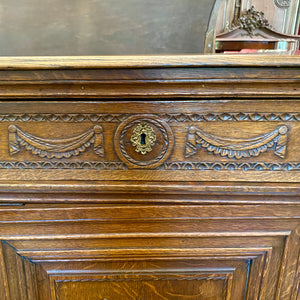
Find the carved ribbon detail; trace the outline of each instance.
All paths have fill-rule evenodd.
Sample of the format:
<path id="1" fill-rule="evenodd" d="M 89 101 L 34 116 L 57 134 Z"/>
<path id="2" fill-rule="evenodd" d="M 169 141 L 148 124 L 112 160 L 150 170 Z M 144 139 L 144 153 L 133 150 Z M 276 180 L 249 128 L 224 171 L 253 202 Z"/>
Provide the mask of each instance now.
<path id="1" fill-rule="evenodd" d="M 84 133 L 81 134 L 75 137 L 64 139 L 46 139 L 35 136 L 25 132 L 15 125 L 11 125 L 8 127 L 9 143 L 9 152 L 11 156 L 17 153 L 21 150 L 21 146 L 24 146 L 26 150 L 30 151 L 34 154 L 39 156 L 43 158 L 69 158 L 78 155 L 83 152 L 89 147 L 93 144 L 93 149 L 96 154 L 102 157 L 104 156 L 104 145 L 103 128 L 98 125 Z"/>
<path id="2" fill-rule="evenodd" d="M 241 139 L 221 137 L 209 134 L 198 128 L 193 126 L 188 129 L 185 146 L 185 157 L 189 157 L 195 154 L 198 147 L 200 147 L 211 153 L 224 157 L 240 159 L 257 156 L 271 148 L 274 150 L 274 154 L 281 158 L 285 158 L 288 138 L 288 126 L 282 125 L 273 131 L 263 135 L 248 139 Z"/>

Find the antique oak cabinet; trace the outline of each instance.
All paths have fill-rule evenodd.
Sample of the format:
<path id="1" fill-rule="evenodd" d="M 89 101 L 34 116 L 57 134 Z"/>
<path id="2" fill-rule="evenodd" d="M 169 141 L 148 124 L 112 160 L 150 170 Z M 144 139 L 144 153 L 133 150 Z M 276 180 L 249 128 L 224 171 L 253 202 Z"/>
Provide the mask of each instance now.
<path id="1" fill-rule="evenodd" d="M 168 56 L 161 57 L 1 58 L 0 66 L 0 300 L 190 300 L 300 300 L 300 294 L 300 99 L 300 58 L 267 56 Z"/>

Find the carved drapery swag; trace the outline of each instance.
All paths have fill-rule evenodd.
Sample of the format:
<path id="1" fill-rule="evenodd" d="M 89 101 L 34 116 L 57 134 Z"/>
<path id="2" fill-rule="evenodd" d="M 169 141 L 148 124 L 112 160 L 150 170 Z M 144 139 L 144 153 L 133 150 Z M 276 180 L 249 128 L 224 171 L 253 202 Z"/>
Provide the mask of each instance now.
<path id="1" fill-rule="evenodd" d="M 257 156 L 271 148 L 274 150 L 274 154 L 281 158 L 285 158 L 288 138 L 288 127 L 283 125 L 271 132 L 249 139 L 239 139 L 216 136 L 205 132 L 199 128 L 193 126 L 188 129 L 185 146 L 185 157 L 189 157 L 195 154 L 198 147 L 202 148 L 211 153 L 225 157 L 239 159 L 253 157 Z"/>
<path id="2" fill-rule="evenodd" d="M 17 153 L 21 150 L 21 146 L 24 146 L 26 150 L 30 151 L 34 154 L 39 156 L 43 158 L 69 158 L 78 155 L 83 152 L 89 147 L 93 144 L 93 149 L 96 154 L 102 157 L 104 156 L 104 144 L 103 129 L 101 126 L 97 125 L 88 131 L 77 136 L 65 139 L 47 139 L 35 136 L 31 134 L 25 132 L 15 125 L 11 125 L 8 127 L 9 143 L 9 152 L 11 156 Z"/>

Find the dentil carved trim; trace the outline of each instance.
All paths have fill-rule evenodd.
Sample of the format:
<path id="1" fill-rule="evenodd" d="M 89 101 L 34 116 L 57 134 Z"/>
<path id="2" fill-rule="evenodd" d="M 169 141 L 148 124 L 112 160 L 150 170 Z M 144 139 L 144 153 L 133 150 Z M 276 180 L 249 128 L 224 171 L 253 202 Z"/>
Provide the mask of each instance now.
<path id="1" fill-rule="evenodd" d="M 124 114 L 80 114 L 76 113 L 72 114 L 73 113 L 59 114 L 60 113 L 50 114 L 37 113 L 33 114 L 0 114 L 0 122 L 58 122 L 71 123 L 90 122 L 97 123 L 101 122 L 114 123 L 119 123 L 126 119 L 130 115 Z"/>
<path id="2" fill-rule="evenodd" d="M 190 113 L 168 114 L 162 114 L 156 115 L 167 122 L 203 122 L 226 121 L 231 121 L 238 122 L 242 121 L 257 122 L 257 121 L 262 122 L 276 121 L 285 122 L 300 122 L 300 114 L 291 112 L 278 113 L 260 112 L 250 113 L 252 112 L 229 112 L 227 113 Z M 83 122 L 100 123 L 121 123 L 129 117 L 134 115 L 130 114 L 0 114 L 0 123 L 7 122 L 43 122 L 66 123 L 79 123 Z"/>
<path id="3" fill-rule="evenodd" d="M 251 113 L 239 112 L 237 113 L 217 113 L 197 114 L 199 113 L 189 114 L 184 113 L 178 114 L 166 114 L 161 116 L 165 121 L 169 123 L 178 122 L 225 122 L 230 121 L 237 122 L 241 122 L 245 121 L 250 122 L 300 122 L 300 114 L 298 113 Z"/>
<path id="4" fill-rule="evenodd" d="M 300 162 L 275 163 L 273 162 L 250 162 L 252 163 L 245 162 L 241 163 L 235 162 L 172 162 L 170 163 L 165 163 L 160 169 L 167 170 L 186 170 L 184 171 L 192 170 L 207 171 L 205 170 L 222 171 L 300 171 Z"/>
<path id="5" fill-rule="evenodd" d="M 0 169 L 57 169 L 59 170 L 63 169 L 82 170 L 80 169 L 89 170 L 108 170 L 112 171 L 117 170 L 124 170 L 128 169 L 124 163 L 120 162 L 110 162 L 88 161 L 74 161 L 70 162 L 62 161 L 55 161 L 52 160 L 48 161 L 0 161 Z"/>
<path id="6" fill-rule="evenodd" d="M 287 145 L 287 137 L 289 129 L 287 125 L 283 125 L 271 132 L 249 139 L 241 139 L 222 137 L 210 134 L 192 125 L 188 130 L 185 145 L 185 157 L 189 157 L 195 154 L 198 147 L 212 153 L 224 157 L 239 159 L 253 157 L 257 156 L 271 148 L 274 150 L 274 154 L 281 158 L 285 158 Z"/>
<path id="7" fill-rule="evenodd" d="M 187 171 L 192 170 L 207 171 L 205 170 L 222 171 L 240 171 L 238 170 L 247 171 L 300 171 L 300 162 L 289 162 L 285 163 L 267 162 L 253 162 L 249 163 L 245 162 L 240 163 L 236 162 L 171 162 L 169 163 L 165 163 L 159 167 L 159 170 L 182 170 Z M 129 168 L 122 162 L 110 162 L 88 161 L 74 161 L 70 162 L 62 161 L 54 161 L 0 161 L 0 169 L 53 169 L 62 170 L 66 169 L 79 170 L 108 170 L 113 171 L 122 170 L 126 170 Z"/>
<path id="8" fill-rule="evenodd" d="M 275 5 L 280 8 L 286 9 L 286 8 L 290 7 L 291 3 L 291 0 L 274 0 Z"/>
<path id="9" fill-rule="evenodd" d="M 21 146 L 24 146 L 26 150 L 30 151 L 34 154 L 39 156 L 43 158 L 69 158 L 72 156 L 76 156 L 85 151 L 89 147 L 93 144 L 93 149 L 96 154 L 102 157 L 104 156 L 104 143 L 103 130 L 102 126 L 97 125 L 93 128 L 84 133 L 77 136 L 65 139 L 47 139 L 35 136 L 31 134 L 25 132 L 15 125 L 11 125 L 8 127 L 9 147 L 9 151 L 10 155 L 15 155 L 21 150 Z"/>

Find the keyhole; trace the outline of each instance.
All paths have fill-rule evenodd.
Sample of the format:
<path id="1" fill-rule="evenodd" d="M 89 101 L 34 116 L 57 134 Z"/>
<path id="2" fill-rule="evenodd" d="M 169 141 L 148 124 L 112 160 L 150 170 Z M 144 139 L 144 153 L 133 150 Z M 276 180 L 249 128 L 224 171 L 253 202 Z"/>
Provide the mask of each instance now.
<path id="1" fill-rule="evenodd" d="M 145 145 L 146 143 L 146 135 L 147 134 L 143 133 L 141 135 L 141 145 Z"/>

